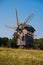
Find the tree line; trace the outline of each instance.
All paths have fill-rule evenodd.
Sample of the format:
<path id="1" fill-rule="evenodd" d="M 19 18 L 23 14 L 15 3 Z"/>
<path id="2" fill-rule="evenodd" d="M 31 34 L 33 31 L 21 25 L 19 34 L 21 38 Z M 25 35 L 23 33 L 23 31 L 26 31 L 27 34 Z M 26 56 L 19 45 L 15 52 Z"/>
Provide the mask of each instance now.
<path id="1" fill-rule="evenodd" d="M 17 45 L 17 40 L 14 38 L 10 39 L 6 37 L 1 38 L 0 36 L 0 47 L 4 47 L 15 48 L 19 48 Z M 43 38 L 39 38 L 41 39 L 34 39 L 33 44 L 31 47 L 33 49 L 38 49 L 43 50 Z"/>

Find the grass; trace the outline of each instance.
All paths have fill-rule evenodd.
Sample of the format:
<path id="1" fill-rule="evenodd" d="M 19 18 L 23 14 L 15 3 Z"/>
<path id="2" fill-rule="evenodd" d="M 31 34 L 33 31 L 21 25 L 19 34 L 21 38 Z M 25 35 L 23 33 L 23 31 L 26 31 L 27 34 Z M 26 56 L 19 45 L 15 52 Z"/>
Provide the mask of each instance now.
<path id="1" fill-rule="evenodd" d="M 1 48 L 0 46 L 0 65 L 43 65 L 43 51 L 39 50 L 33 50 L 21 49 L 17 49 L 5 48 Z"/>

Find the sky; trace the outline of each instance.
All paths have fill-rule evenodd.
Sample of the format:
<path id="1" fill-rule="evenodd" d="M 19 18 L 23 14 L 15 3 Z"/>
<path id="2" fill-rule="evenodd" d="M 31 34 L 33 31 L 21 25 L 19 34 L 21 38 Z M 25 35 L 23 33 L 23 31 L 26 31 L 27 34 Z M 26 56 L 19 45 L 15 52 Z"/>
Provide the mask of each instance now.
<path id="1" fill-rule="evenodd" d="M 33 12 L 34 16 L 30 22 L 27 22 L 27 24 L 31 25 L 35 28 L 36 32 L 35 30 L 35 36 L 36 34 L 35 38 L 43 38 L 43 0 L 0 0 L 0 37 L 6 37 L 11 38 L 13 34 L 15 31 L 9 28 L 6 28 L 5 26 L 6 24 L 12 26 L 17 26 L 16 22 L 16 18 L 15 9 L 16 8 L 18 12 L 19 21 L 22 23 L 24 22 L 27 17 L 28 17 L 31 12 L 32 14 Z"/>

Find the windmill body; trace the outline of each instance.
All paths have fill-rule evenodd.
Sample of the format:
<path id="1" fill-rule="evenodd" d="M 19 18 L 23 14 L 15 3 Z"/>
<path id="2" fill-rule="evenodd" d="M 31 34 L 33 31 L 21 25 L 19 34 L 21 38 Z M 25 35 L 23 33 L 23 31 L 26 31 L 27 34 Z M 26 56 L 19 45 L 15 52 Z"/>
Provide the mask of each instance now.
<path id="1" fill-rule="evenodd" d="M 5 26 L 13 29 L 17 32 L 14 32 L 13 36 L 17 39 L 17 45 L 20 46 L 26 46 L 31 47 L 31 46 L 33 43 L 34 33 L 35 29 L 30 25 L 27 24 L 27 22 L 28 22 L 32 19 L 33 15 L 34 14 L 30 14 L 30 16 L 28 16 L 28 17 L 25 21 L 24 23 L 20 23 L 18 18 L 17 9 L 16 12 L 16 21 L 18 26 L 16 27 L 12 27 L 7 25 Z"/>
<path id="2" fill-rule="evenodd" d="M 14 37 L 16 37 L 17 40 L 17 44 L 18 46 L 28 46 L 28 47 L 31 47 L 33 43 L 33 38 L 35 37 L 32 34 L 34 34 L 35 29 L 31 25 L 28 25 L 23 30 L 19 30 L 19 32 L 18 33 L 16 32 L 14 33 Z M 31 32 L 31 33 L 28 33 L 28 32 Z M 15 34 L 16 33 L 16 35 Z M 33 33 L 31 34 L 31 33 Z"/>

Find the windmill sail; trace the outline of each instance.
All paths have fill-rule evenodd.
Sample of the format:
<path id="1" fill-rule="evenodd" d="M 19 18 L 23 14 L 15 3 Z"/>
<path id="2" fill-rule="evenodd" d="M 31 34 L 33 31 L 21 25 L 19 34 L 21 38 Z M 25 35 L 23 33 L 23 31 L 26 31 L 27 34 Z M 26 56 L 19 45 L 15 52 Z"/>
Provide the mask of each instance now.
<path id="1" fill-rule="evenodd" d="M 30 22 L 31 18 L 32 20 L 33 14 L 32 12 L 29 17 L 28 15 L 28 17 L 22 26 L 24 28 L 25 27 L 27 22 L 28 22 L 29 19 Z"/>
<path id="2" fill-rule="evenodd" d="M 17 10 L 16 8 L 16 15 L 17 25 L 20 25 L 20 23 L 18 19 L 18 15 Z"/>
<path id="3" fill-rule="evenodd" d="M 17 28 L 18 27 L 14 27 L 7 25 L 5 25 L 5 27 L 10 28 L 16 30 Z"/>

